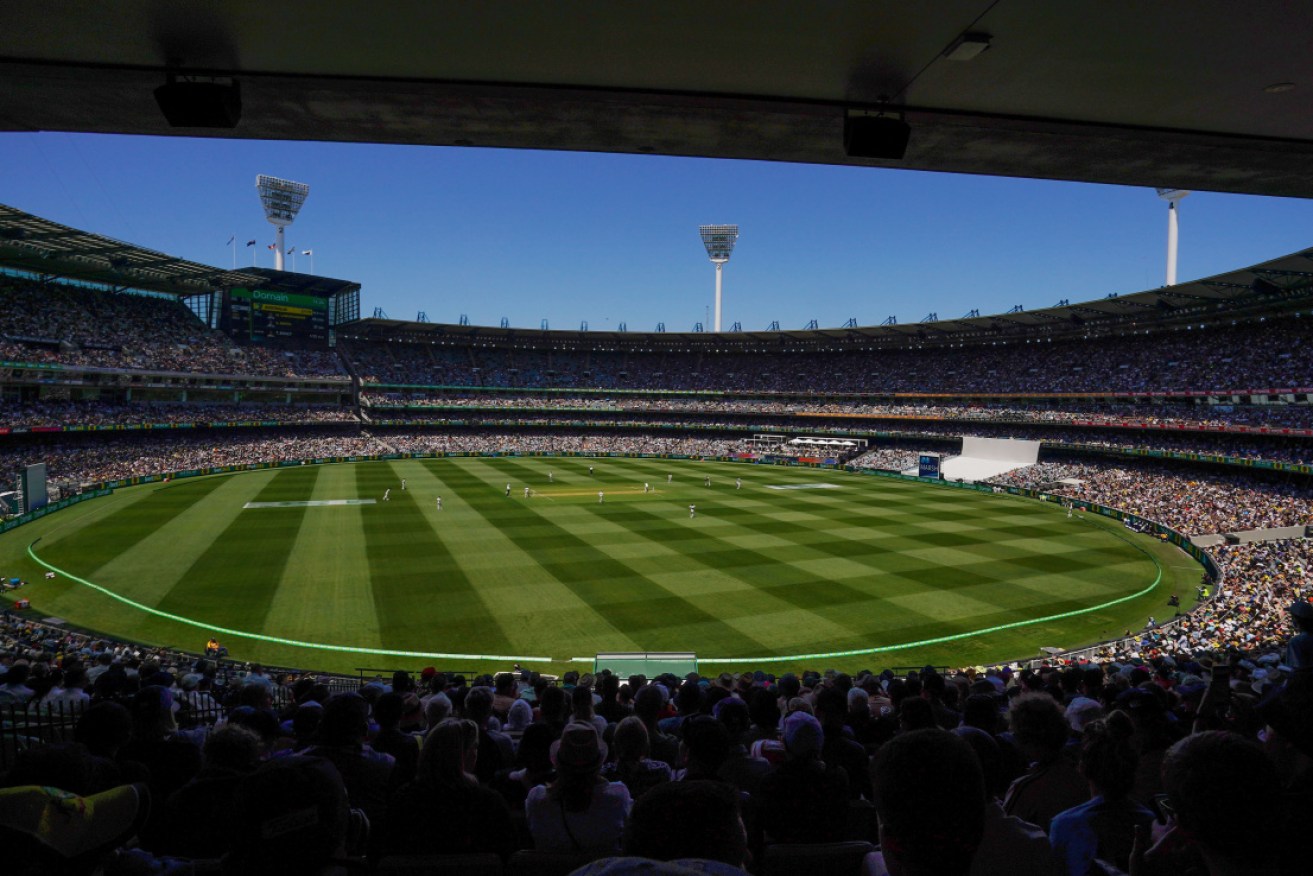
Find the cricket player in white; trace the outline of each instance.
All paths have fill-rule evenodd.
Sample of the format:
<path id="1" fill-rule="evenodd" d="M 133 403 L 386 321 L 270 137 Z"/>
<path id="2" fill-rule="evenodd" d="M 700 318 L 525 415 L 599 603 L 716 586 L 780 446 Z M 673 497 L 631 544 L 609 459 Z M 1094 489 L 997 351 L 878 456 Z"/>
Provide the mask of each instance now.
<path id="1" fill-rule="evenodd" d="M 524 498 L 527 498 L 526 499 L 530 497 L 530 489 L 527 485 L 524 489 Z"/>
<path id="2" fill-rule="evenodd" d="M 737 478 L 736 481 L 736 490 L 741 490 L 742 485 L 742 481 L 741 478 Z"/>
<path id="3" fill-rule="evenodd" d="M 436 511 L 442 511 L 442 498 L 439 496 L 435 498 L 436 506 Z"/>
<path id="4" fill-rule="evenodd" d="M 551 471 L 550 473 L 549 471 L 548 476 L 549 483 L 554 483 L 554 475 Z"/>
<path id="5" fill-rule="evenodd" d="M 696 514 L 696 507 L 694 504 L 690 504 L 689 509 L 689 515 L 690 519 L 695 518 Z"/>
<path id="6" fill-rule="evenodd" d="M 667 483 L 670 484 L 673 482 L 673 474 L 668 474 L 667 477 Z"/>
<path id="7" fill-rule="evenodd" d="M 507 483 L 505 490 L 505 494 L 508 498 L 511 493 L 511 484 Z"/>
<path id="8" fill-rule="evenodd" d="M 382 498 L 382 501 L 390 501 L 390 488 L 386 489 L 385 488 L 385 492 Z"/>
<path id="9" fill-rule="evenodd" d="M 599 490 L 598 494 L 598 498 L 599 504 L 604 504 L 604 492 Z"/>
<path id="10" fill-rule="evenodd" d="M 401 481 L 401 490 L 405 492 L 407 488 L 407 484 L 406 479 L 403 478 Z"/>

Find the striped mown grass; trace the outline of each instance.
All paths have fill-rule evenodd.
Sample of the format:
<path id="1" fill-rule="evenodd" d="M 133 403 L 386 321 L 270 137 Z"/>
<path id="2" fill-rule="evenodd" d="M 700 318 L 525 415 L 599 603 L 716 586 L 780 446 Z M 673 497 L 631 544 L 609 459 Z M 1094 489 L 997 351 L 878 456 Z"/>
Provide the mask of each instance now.
<path id="1" fill-rule="evenodd" d="M 1179 551 L 1099 518 L 1067 518 L 1062 510 L 1026 500 L 831 471 L 653 459 L 481 458 L 303 466 L 129 488 L 22 527 L 0 539 L 0 571 L 39 580 L 44 567 L 26 553 L 31 541 L 39 561 L 68 574 L 27 591 L 38 611 L 90 628 L 158 644 L 197 648 L 215 628 L 235 656 L 274 663 L 346 670 L 358 667 L 503 666 L 507 663 L 427 654 L 547 658 L 544 669 L 605 650 L 693 650 L 713 669 L 797 668 L 790 655 L 880 650 L 801 663 L 852 668 L 932 663 L 971 664 L 1032 655 L 1042 646 L 1070 647 L 1121 633 L 1162 610 L 1170 593 L 1191 594 L 1200 569 Z M 315 505 L 333 499 L 374 499 L 373 504 Z M 247 502 L 290 502 L 282 507 L 245 508 Z"/>

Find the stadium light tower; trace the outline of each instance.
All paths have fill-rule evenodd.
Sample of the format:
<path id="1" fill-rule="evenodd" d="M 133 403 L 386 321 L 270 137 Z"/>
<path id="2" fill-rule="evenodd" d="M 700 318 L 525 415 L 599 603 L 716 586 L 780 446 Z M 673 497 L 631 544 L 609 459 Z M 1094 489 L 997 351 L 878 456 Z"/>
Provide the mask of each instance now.
<path id="1" fill-rule="evenodd" d="M 700 234 L 710 260 L 716 268 L 714 331 L 718 333 L 721 329 L 722 295 L 722 278 L 723 268 L 729 259 L 737 239 L 739 230 L 737 225 L 702 225 L 700 229 Z"/>
<path id="2" fill-rule="evenodd" d="M 309 191 L 308 185 L 261 174 L 257 176 L 256 185 L 268 221 L 276 227 L 275 256 L 275 268 L 280 271 L 284 270 L 284 254 L 286 249 L 284 235 L 285 227 L 292 223 L 304 203 Z"/>
<path id="3" fill-rule="evenodd" d="M 1189 194 L 1188 190 L 1157 188 L 1158 197 L 1169 202 L 1169 216 L 1167 250 L 1166 286 L 1176 286 L 1177 272 L 1178 227 L 1177 208 L 1177 203 Z"/>

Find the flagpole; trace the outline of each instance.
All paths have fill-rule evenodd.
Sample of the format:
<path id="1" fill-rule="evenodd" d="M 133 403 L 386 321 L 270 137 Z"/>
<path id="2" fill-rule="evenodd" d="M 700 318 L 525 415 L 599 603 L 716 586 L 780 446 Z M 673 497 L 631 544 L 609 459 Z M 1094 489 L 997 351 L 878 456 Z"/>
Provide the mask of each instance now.
<path id="1" fill-rule="evenodd" d="M 232 265 L 234 271 L 236 268 L 236 255 L 235 236 L 235 232 L 230 241 L 230 245 L 232 250 Z"/>

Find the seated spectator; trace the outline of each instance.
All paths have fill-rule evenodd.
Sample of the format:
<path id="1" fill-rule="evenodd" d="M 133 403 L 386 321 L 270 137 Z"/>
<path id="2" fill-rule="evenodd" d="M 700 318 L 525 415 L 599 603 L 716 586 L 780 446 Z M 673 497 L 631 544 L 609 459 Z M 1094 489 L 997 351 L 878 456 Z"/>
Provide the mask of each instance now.
<path id="1" fill-rule="evenodd" d="M 120 761 L 133 761 L 144 765 L 150 774 L 147 782 L 154 800 L 163 801 L 190 781 L 202 767 L 202 751 L 196 744 L 178 734 L 172 711 L 172 698 L 166 688 L 151 685 L 143 688 L 133 697 L 131 708 L 132 722 L 132 737 L 119 753 Z M 156 836 L 155 830 L 161 823 L 164 809 L 160 806 L 154 808 L 143 831 L 143 840 L 149 841 Z"/>
<path id="2" fill-rule="evenodd" d="M 633 712 L 643 723 L 647 729 L 651 755 L 654 759 L 670 765 L 677 764 L 679 759 L 679 740 L 659 730 L 659 720 L 661 711 L 664 706 L 664 696 L 659 684 L 649 684 L 642 687 L 635 696 Z"/>
<path id="3" fill-rule="evenodd" d="M 511 705 L 508 711 L 507 720 L 502 730 L 517 744 L 526 728 L 532 723 L 533 715 L 532 705 L 526 700 L 517 698 Z"/>
<path id="4" fill-rule="evenodd" d="M 691 860 L 720 862 L 741 869 L 747 860 L 746 831 L 740 814 L 739 795 L 725 783 L 695 780 L 668 784 L 654 789 L 642 799 L 635 801 L 625 833 L 624 850 L 626 855 L 664 861 Z"/>
<path id="5" fill-rule="evenodd" d="M 0 706 L 22 706 L 34 697 L 34 690 L 26 685 L 30 672 L 30 666 L 24 662 L 14 664 L 9 667 L 4 677 L 4 683 L 0 687 Z"/>
<path id="6" fill-rule="evenodd" d="M 1313 668 L 1313 604 L 1305 599 L 1299 599 L 1290 605 L 1289 610 L 1292 625 L 1298 633 L 1288 641 L 1284 663 L 1293 670 Z"/>
<path id="7" fill-rule="evenodd" d="M 619 849 L 623 829 L 631 804 L 630 793 L 623 783 L 606 781 L 599 773 L 606 756 L 606 748 L 592 724 L 569 724 L 552 747 L 552 758 L 558 777 L 549 785 L 539 785 L 530 791 L 525 806 L 529 829 L 537 849 L 547 851 L 590 853 L 614 852 Z"/>
<path id="8" fill-rule="evenodd" d="M 865 748 L 849 735 L 845 722 L 848 712 L 846 695 L 836 688 L 828 687 L 818 692 L 815 698 L 816 716 L 824 729 L 825 739 L 821 757 L 829 767 L 843 770 L 846 775 L 850 799 L 870 798 L 871 792 L 869 773 L 869 763 Z"/>
<path id="9" fill-rule="evenodd" d="M 343 860 L 348 850 L 350 818 L 346 788 L 331 762 L 317 757 L 293 756 L 271 760 L 241 780 L 234 794 L 235 828 L 231 836 L 232 848 L 223 861 L 222 873 L 232 876 L 321 876 L 330 864 Z"/>
<path id="10" fill-rule="evenodd" d="M 609 780 L 622 782 L 628 789 L 632 799 L 636 800 L 652 788 L 672 780 L 672 769 L 667 763 L 649 758 L 650 749 L 647 729 L 640 718 L 632 715 L 623 719 L 615 730 L 612 742 L 616 755 L 616 761 L 607 764 L 605 775 Z"/>
<path id="11" fill-rule="evenodd" d="M 503 724 L 508 720 L 510 708 L 519 699 L 514 674 L 509 672 L 501 672 L 494 675 L 494 690 L 492 712 Z"/>
<path id="12" fill-rule="evenodd" d="M 261 760 L 261 739 L 247 727 L 230 724 L 216 729 L 207 736 L 203 747 L 204 765 L 191 781 L 170 796 L 164 805 L 162 821 L 152 851 L 161 854 L 193 858 L 218 858 L 228 851 L 238 821 L 234 801 L 237 788 L 243 778 L 257 768 Z"/>
<path id="13" fill-rule="evenodd" d="M 90 702 L 90 696 L 84 689 L 88 683 L 85 669 L 79 664 L 75 664 L 64 672 L 61 684 L 51 688 L 41 699 L 42 709 L 56 714 L 69 715 L 75 714 L 75 710 L 83 710 Z"/>
<path id="14" fill-rule="evenodd" d="M 1300 836 L 1303 829 L 1313 821 L 1313 670 L 1302 670 L 1295 673 L 1282 689 L 1271 694 L 1259 705 L 1258 712 L 1266 726 L 1260 734 L 1264 750 L 1276 766 L 1283 782 L 1282 812 L 1283 822 L 1282 835 L 1290 837 Z"/>
<path id="15" fill-rule="evenodd" d="M 848 809 L 848 789 L 846 776 L 841 770 L 829 770 L 821 758 L 825 735 L 820 724 L 812 715 L 796 711 L 784 720 L 785 760 L 763 776 L 757 801 L 758 819 L 767 842 L 789 843 L 837 841 L 843 839 Z"/>
<path id="16" fill-rule="evenodd" d="M 777 697 L 765 688 L 759 688 L 753 691 L 748 703 L 752 725 L 745 738 L 744 743 L 749 746 L 760 740 L 778 740 L 781 715 Z"/>
<path id="17" fill-rule="evenodd" d="M 867 857 L 865 873 L 903 876 L 968 876 L 984 833 L 986 792 L 981 768 L 969 744 L 942 729 L 931 728 L 901 734 L 880 748 L 873 764 L 872 781 L 879 821 L 880 852 Z"/>
<path id="18" fill-rule="evenodd" d="M 623 719 L 631 714 L 631 708 L 619 702 L 620 679 L 607 671 L 599 677 L 599 694 L 602 700 L 595 711 L 610 724 L 619 724 Z"/>
<path id="19" fill-rule="evenodd" d="M 1172 746 L 1162 764 L 1167 807 L 1174 815 L 1170 830 L 1140 858 L 1132 861 L 1132 872 L 1147 873 L 1145 867 L 1168 857 L 1172 848 L 1185 845 L 1199 852 L 1209 876 L 1263 876 L 1282 872 L 1307 872 L 1307 855 L 1302 852 L 1302 837 L 1272 836 L 1270 832 L 1280 817 L 1280 780 L 1275 767 L 1256 746 L 1237 735 L 1221 731 L 1209 731 L 1189 736 Z M 1146 838 L 1143 832 L 1137 841 L 1142 851 Z"/>
<path id="20" fill-rule="evenodd" d="M 1052 820 L 1049 835 L 1053 847 L 1064 863 L 1069 876 L 1085 876 L 1096 858 L 1110 863 L 1123 870 L 1128 868 L 1136 826 L 1148 828 L 1155 815 L 1129 798 L 1136 777 L 1138 757 L 1132 743 L 1134 728 L 1129 717 L 1124 712 L 1114 711 L 1105 719 L 1093 721 L 1084 728 L 1079 772 L 1088 780 L 1092 798 L 1085 803 L 1058 814 Z"/>
<path id="21" fill-rule="evenodd" d="M 1013 782 L 1003 800 L 1006 814 L 1018 817 L 1047 831 L 1054 815 L 1087 801 L 1090 795 L 1087 781 L 1064 753 L 1070 730 L 1061 707 L 1048 694 L 1022 694 L 1013 702 L 1010 713 L 1014 738 L 1031 765 L 1028 772 Z"/>
<path id="22" fill-rule="evenodd" d="M 682 736 L 681 751 L 684 767 L 675 774 L 678 781 L 694 780 L 719 780 L 719 771 L 728 757 L 730 748 L 729 732 L 723 724 L 710 715 L 696 714 L 685 719 L 681 725 Z"/>
<path id="23" fill-rule="evenodd" d="M 551 756 L 551 748 L 556 738 L 550 726 L 534 722 L 527 727 L 521 737 L 516 754 L 515 768 L 498 787 L 509 804 L 518 811 L 522 811 L 528 792 L 539 785 L 550 784 L 555 778 L 555 770 Z M 615 775 L 607 775 L 608 780 L 616 780 Z"/>
<path id="24" fill-rule="evenodd" d="M 1021 819 L 1006 815 L 998 801 L 1008 784 L 1004 776 L 1005 757 L 998 740 L 977 727 L 964 725 L 951 732 L 970 745 L 980 763 L 987 795 L 982 840 L 972 860 L 970 876 L 990 876 L 1005 869 L 1011 876 L 1052 876 L 1059 871 L 1059 865 L 1045 833 Z"/>
<path id="25" fill-rule="evenodd" d="M 491 785 L 501 772 L 511 769 L 514 763 L 514 745 L 510 736 L 492 727 L 491 721 L 492 717 L 493 694 L 490 688 L 480 686 L 471 688 L 465 698 L 464 707 L 466 717 L 478 725 L 480 734 L 478 757 L 475 772 L 482 784 Z"/>
<path id="26" fill-rule="evenodd" d="M 362 809 L 374 831 L 383 832 L 386 819 L 386 804 L 395 761 L 392 756 L 375 751 L 365 743 L 369 731 L 368 706 L 363 697 L 353 692 L 333 695 L 325 706 L 317 731 L 316 744 L 302 753 L 327 760 L 332 764 L 345 787 L 352 808 Z"/>
<path id="27" fill-rule="evenodd" d="M 761 779 L 770 769 L 770 765 L 765 759 L 751 756 L 743 741 L 750 728 L 749 708 L 743 700 L 732 698 L 717 703 L 713 711 L 714 717 L 724 725 L 729 735 L 729 749 L 717 775 L 721 779 L 750 794 L 755 793 L 759 787 Z"/>
<path id="28" fill-rule="evenodd" d="M 471 720 L 448 718 L 433 729 L 426 738 L 419 761 L 418 776 L 395 792 L 389 801 L 386 836 L 383 845 L 384 854 L 419 854 L 430 853 L 461 854 L 493 852 L 507 859 L 516 846 L 515 834 L 507 804 L 497 793 L 479 784 L 472 771 L 477 758 L 478 728 Z"/>
<path id="29" fill-rule="evenodd" d="M 390 755 L 395 759 L 395 774 L 392 779 L 393 784 L 400 785 L 414 778 L 420 752 L 418 740 L 413 736 L 400 730 L 400 724 L 405 706 L 405 696 L 395 690 L 381 695 L 373 708 L 373 717 L 379 728 L 370 743 L 373 750 Z"/>
<path id="30" fill-rule="evenodd" d="M 606 732 L 607 720 L 595 714 L 593 696 L 591 688 L 579 684 L 570 691 L 571 705 L 570 723 L 591 723 L 600 734 Z"/>

